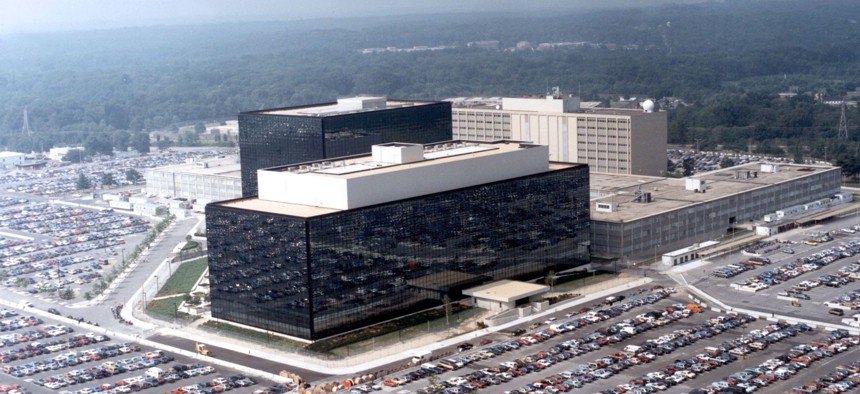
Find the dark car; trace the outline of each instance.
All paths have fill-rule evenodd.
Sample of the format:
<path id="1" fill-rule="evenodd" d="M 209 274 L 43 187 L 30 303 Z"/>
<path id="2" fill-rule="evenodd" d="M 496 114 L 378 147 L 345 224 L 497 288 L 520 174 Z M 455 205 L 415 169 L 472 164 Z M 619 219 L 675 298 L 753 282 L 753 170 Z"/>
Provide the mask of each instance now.
<path id="1" fill-rule="evenodd" d="M 55 315 L 61 315 L 61 314 L 57 309 L 53 308 L 48 308 L 47 311 Z"/>

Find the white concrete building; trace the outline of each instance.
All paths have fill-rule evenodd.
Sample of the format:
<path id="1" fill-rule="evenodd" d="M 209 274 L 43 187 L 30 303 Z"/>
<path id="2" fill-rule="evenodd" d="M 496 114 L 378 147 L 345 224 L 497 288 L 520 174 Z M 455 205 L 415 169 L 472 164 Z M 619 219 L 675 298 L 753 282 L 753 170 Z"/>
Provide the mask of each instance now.
<path id="1" fill-rule="evenodd" d="M 147 169 L 144 174 L 146 181 L 145 193 L 166 198 L 183 198 L 191 200 L 201 199 L 211 201 L 227 200 L 241 197 L 241 178 L 240 165 L 236 156 L 229 156 L 224 158 L 191 162 L 184 164 Z"/>
<path id="2" fill-rule="evenodd" d="M 499 281 L 463 290 L 463 294 L 472 297 L 474 304 L 478 307 L 497 312 L 513 309 L 521 305 L 541 300 L 542 295 L 551 291 L 549 286 L 525 282 L 510 280 L 501 280 Z"/>
<path id="3" fill-rule="evenodd" d="M 0 154 L 0 166 L 4 169 L 12 169 L 16 167 L 16 165 L 23 163 L 26 155 L 23 153 L 7 151 L 2 151 Z"/>
<path id="4" fill-rule="evenodd" d="M 341 210 L 351 209 L 394 201 L 524 176 L 539 174 L 547 171 L 547 147 L 542 145 L 521 144 L 516 142 L 492 145 L 458 141 L 433 145 L 402 143 L 388 143 L 373 146 L 371 156 L 352 161 L 344 160 L 258 170 L 259 199 L 270 201 Z"/>

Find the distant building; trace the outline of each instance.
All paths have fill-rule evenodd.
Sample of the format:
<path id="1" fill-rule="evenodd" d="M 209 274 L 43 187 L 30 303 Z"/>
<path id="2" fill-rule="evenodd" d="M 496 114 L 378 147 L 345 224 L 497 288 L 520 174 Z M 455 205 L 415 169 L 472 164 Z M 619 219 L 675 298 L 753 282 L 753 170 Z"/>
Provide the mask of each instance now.
<path id="1" fill-rule="evenodd" d="M 558 272 L 589 262 L 588 169 L 586 165 L 548 162 L 548 147 L 511 141 L 488 143 L 448 141 L 436 144 L 391 143 L 374 146 L 372 154 L 301 163 L 259 171 L 259 196 L 209 204 L 206 209 L 212 317 L 223 319 L 308 340 L 316 340 L 439 305 L 445 299 L 456 300 L 464 297 L 462 290 L 494 280 L 538 277 L 551 270 Z"/>
<path id="2" fill-rule="evenodd" d="M 239 140 L 241 165 L 242 195 L 248 197 L 257 194 L 257 170 L 265 168 L 321 159 L 368 153 L 374 144 L 398 141 L 403 142 L 426 143 L 451 139 L 451 104 L 446 102 L 388 100 L 384 97 L 355 97 L 340 99 L 335 103 L 328 103 L 239 113 Z"/>
<path id="3" fill-rule="evenodd" d="M 497 40 L 485 40 L 483 41 L 475 41 L 467 43 L 467 47 L 471 47 L 483 49 L 498 49 L 500 42 Z"/>
<path id="4" fill-rule="evenodd" d="M 191 200 L 200 199 L 210 201 L 216 201 L 233 199 L 241 197 L 241 178 L 240 165 L 236 156 L 230 156 L 222 158 L 202 160 L 176 165 L 148 169 L 143 173 L 146 180 L 145 193 L 168 198 L 183 198 Z"/>
<path id="5" fill-rule="evenodd" d="M 528 141 L 549 146 L 551 161 L 586 163 L 592 172 L 660 176 L 666 174 L 667 116 L 665 112 L 653 111 L 653 103 L 649 104 L 649 108 L 635 110 L 592 108 L 583 108 L 577 97 L 564 97 L 556 90 L 553 95 L 539 98 L 461 98 L 449 99 L 452 103 L 452 126 L 454 138 L 459 139 L 485 141 L 508 139 Z"/>
<path id="6" fill-rule="evenodd" d="M 19 165 L 23 164 L 25 161 L 26 154 L 17 152 L 6 151 L 2 151 L 0 154 L 0 167 L 3 169 L 12 169 Z"/>

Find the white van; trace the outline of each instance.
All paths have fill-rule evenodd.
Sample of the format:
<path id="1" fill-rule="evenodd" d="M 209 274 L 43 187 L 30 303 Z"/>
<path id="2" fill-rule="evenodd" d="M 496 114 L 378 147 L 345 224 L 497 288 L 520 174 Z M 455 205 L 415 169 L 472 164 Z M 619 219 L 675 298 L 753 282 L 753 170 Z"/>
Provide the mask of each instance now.
<path id="1" fill-rule="evenodd" d="M 412 361 L 413 364 L 417 364 L 423 361 L 429 360 L 432 356 L 432 352 L 423 352 L 419 353 L 413 354 Z"/>
<path id="2" fill-rule="evenodd" d="M 157 379 L 161 377 L 164 372 L 163 369 L 156 367 L 151 367 L 146 371 L 145 375 L 149 377 Z"/>
<path id="3" fill-rule="evenodd" d="M 637 354 L 643 350 L 644 349 L 640 346 L 636 345 L 627 345 L 624 349 L 624 351 L 629 353 L 636 354 Z"/>

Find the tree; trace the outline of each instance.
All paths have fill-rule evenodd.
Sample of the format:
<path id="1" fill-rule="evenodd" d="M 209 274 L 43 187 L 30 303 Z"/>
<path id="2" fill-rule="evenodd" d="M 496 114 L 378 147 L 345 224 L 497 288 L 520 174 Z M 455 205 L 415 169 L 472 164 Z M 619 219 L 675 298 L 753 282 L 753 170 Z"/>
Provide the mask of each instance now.
<path id="1" fill-rule="evenodd" d="M 199 136 L 197 132 L 190 130 L 185 129 L 179 134 L 178 141 L 178 145 L 183 146 L 197 146 L 199 143 Z"/>
<path id="2" fill-rule="evenodd" d="M 550 270 L 545 276 L 544 280 L 545 284 L 551 287 L 551 291 L 554 292 L 554 284 L 556 283 L 557 277 L 554 270 Z"/>
<path id="3" fill-rule="evenodd" d="M 432 373 L 427 377 L 428 383 L 428 387 L 434 390 L 435 390 L 440 387 L 445 387 L 440 385 L 440 380 L 438 376 L 434 373 Z"/>
<path id="4" fill-rule="evenodd" d="M 115 150 L 123 152 L 128 150 L 130 139 L 131 138 L 129 133 L 123 130 L 119 130 L 114 132 L 111 136 L 111 144 Z"/>
<path id="5" fill-rule="evenodd" d="M 723 157 L 721 161 L 720 162 L 720 168 L 726 168 L 731 167 L 735 165 L 735 163 L 733 159 L 729 157 Z"/>
<path id="6" fill-rule="evenodd" d="M 194 131 L 199 134 L 202 133 L 203 133 L 206 131 L 206 127 L 204 123 L 196 123 L 194 127 Z"/>
<path id="7" fill-rule="evenodd" d="M 78 163 L 82 162 L 84 154 L 83 150 L 79 149 L 71 149 L 60 159 L 65 162 Z"/>
<path id="8" fill-rule="evenodd" d="M 74 298 L 75 296 L 74 291 L 70 288 L 67 287 L 59 293 L 59 297 L 64 300 L 70 300 Z"/>
<path id="9" fill-rule="evenodd" d="M 126 178 L 129 182 L 136 183 L 142 178 L 141 174 L 135 169 L 131 168 L 126 170 L 125 174 Z"/>
<path id="10" fill-rule="evenodd" d="M 683 160 L 682 164 L 683 172 L 683 176 L 687 177 L 693 175 L 695 172 L 695 161 L 692 157 L 688 157 Z"/>
<path id="11" fill-rule="evenodd" d="M 449 318 L 451 311 L 451 300 L 448 294 L 444 294 L 442 298 L 442 302 L 443 302 L 445 308 L 446 318 L 446 325 L 450 324 L 449 323 Z"/>
<path id="12" fill-rule="evenodd" d="M 803 164 L 804 162 L 803 151 L 800 145 L 795 145 L 794 149 L 793 150 L 793 162 L 797 164 Z"/>
<path id="13" fill-rule="evenodd" d="M 84 146 L 87 152 L 92 155 L 100 154 L 111 155 L 113 152 L 113 147 L 107 139 L 102 136 L 92 134 L 87 137 Z"/>
<path id="14" fill-rule="evenodd" d="M 85 176 L 83 172 L 81 172 L 76 182 L 76 189 L 79 190 L 83 190 L 91 188 L 92 186 L 91 182 L 87 176 Z"/>
<path id="15" fill-rule="evenodd" d="M 150 152 L 150 141 L 149 134 L 144 132 L 140 132 L 134 134 L 131 138 L 130 147 L 135 150 L 141 154 L 146 154 Z"/>
<path id="16" fill-rule="evenodd" d="M 157 140 L 156 145 L 157 148 L 162 151 L 170 147 L 172 144 L 169 138 L 165 137 L 164 139 Z"/>
<path id="17" fill-rule="evenodd" d="M 114 185 L 116 183 L 113 177 L 113 173 L 103 173 L 101 179 L 101 183 L 106 186 Z"/>

